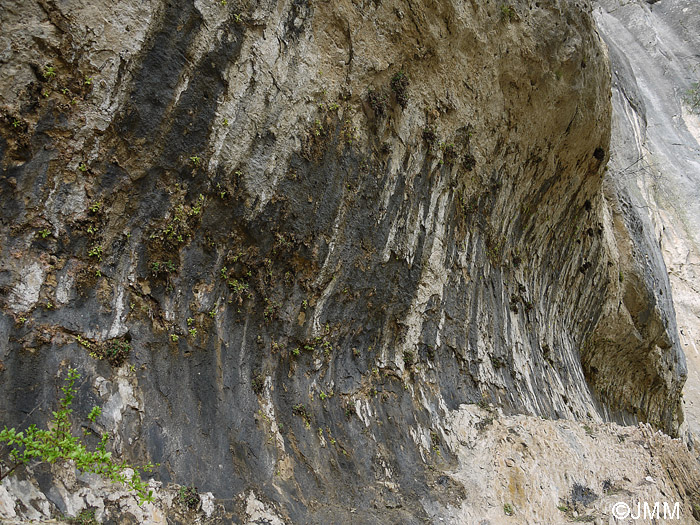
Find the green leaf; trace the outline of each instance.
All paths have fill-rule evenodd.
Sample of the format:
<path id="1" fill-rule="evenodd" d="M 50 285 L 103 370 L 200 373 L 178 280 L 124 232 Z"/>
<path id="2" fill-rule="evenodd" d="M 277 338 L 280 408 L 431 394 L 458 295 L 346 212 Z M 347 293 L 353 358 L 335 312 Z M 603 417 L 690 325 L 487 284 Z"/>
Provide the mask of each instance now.
<path id="1" fill-rule="evenodd" d="M 27 463 L 33 460 L 50 463 L 54 463 L 59 460 L 72 460 L 78 470 L 96 473 L 107 479 L 124 484 L 137 494 L 140 504 L 153 500 L 152 491 L 146 492 L 148 486 L 141 479 L 140 471 L 150 472 L 154 466 L 150 463 L 141 468 L 129 464 L 125 461 L 115 462 L 106 448 L 109 438 L 109 433 L 103 433 L 94 451 L 90 452 L 80 438 L 71 434 L 71 423 L 69 417 L 73 411 L 70 407 L 76 391 L 75 382 L 80 376 L 76 369 L 70 368 L 62 390 L 64 396 L 59 402 L 60 408 L 52 414 L 53 418 L 49 423 L 50 430 L 38 429 L 35 425 L 31 425 L 23 432 L 18 432 L 13 428 L 9 429 L 5 426 L 0 432 L 0 443 L 7 443 L 10 458 L 17 463 Z M 87 418 L 94 423 L 101 413 L 100 407 L 93 407 Z M 129 480 L 123 472 L 127 467 L 134 472 Z"/>

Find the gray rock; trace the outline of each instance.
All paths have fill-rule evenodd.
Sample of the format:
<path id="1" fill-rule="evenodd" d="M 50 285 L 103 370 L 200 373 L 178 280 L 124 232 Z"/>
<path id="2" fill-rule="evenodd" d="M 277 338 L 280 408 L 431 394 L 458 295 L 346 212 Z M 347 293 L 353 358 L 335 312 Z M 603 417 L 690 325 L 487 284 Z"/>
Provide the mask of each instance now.
<path id="1" fill-rule="evenodd" d="M 0 419 L 10 425 L 45 424 L 55 403 L 55 389 L 68 363 L 78 367 L 86 378 L 76 399 L 75 418 L 98 403 L 107 407 L 95 430 L 111 430 L 115 457 L 159 463 L 155 478 L 211 492 L 220 504 L 216 519 L 295 522 L 412 523 L 486 515 L 462 504 L 474 489 L 448 473 L 460 467 L 461 443 L 477 443 L 470 430 L 490 428 L 487 417 L 460 433 L 450 422 L 465 403 L 497 407 L 502 418 L 514 414 L 591 421 L 648 422 L 674 436 L 682 429 L 681 389 L 686 374 L 665 267 L 649 221 L 635 210 L 640 197 L 605 174 L 611 131 L 610 69 L 587 2 L 488 4 L 452 2 L 265 2 L 243 6 L 230 2 L 89 2 L 7 2 L 0 8 L 1 212 L 0 246 L 3 336 L 0 340 Z M 164 520 L 170 505 L 139 511 L 134 498 L 115 492 L 99 497 L 118 502 L 134 520 Z M 626 73 L 624 94 L 650 123 L 644 90 Z M 118 343 L 131 349 L 124 365 L 97 351 Z M 58 486 L 59 472 L 40 479 L 44 492 Z M 498 523 L 506 501 L 498 501 L 488 519 Z M 27 281 L 27 268 L 41 268 L 41 278 Z M 520 514 L 526 501 L 510 501 Z"/>

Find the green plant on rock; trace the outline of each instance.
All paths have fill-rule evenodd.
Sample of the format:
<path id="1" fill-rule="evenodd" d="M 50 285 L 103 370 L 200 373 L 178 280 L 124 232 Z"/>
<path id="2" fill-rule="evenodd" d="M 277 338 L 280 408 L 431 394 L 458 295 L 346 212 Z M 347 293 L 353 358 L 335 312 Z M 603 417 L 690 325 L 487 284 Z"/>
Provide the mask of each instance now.
<path id="1" fill-rule="evenodd" d="M 252 377 L 251 382 L 251 387 L 254 393 L 258 395 L 262 394 L 264 390 L 265 382 L 265 378 L 262 374 L 258 372 Z"/>
<path id="2" fill-rule="evenodd" d="M 332 345 L 329 341 L 325 340 L 326 341 L 323 341 L 321 345 L 323 349 L 324 354 L 326 358 L 330 357 L 331 354 L 333 349 Z"/>
<path id="3" fill-rule="evenodd" d="M 478 402 L 477 404 L 481 409 L 485 410 L 489 410 L 489 404 L 487 395 L 484 393 L 482 393 L 481 397 Z"/>
<path id="4" fill-rule="evenodd" d="M 83 346 L 88 349 L 92 349 L 92 343 L 89 343 L 91 342 L 79 334 L 76 336 L 76 340 Z"/>
<path id="5" fill-rule="evenodd" d="M 377 118 L 385 116 L 386 110 L 387 97 L 384 93 L 375 91 L 371 88 L 368 90 L 367 101 L 369 105 Z"/>
<path id="6" fill-rule="evenodd" d="M 266 322 L 269 322 L 276 318 L 280 307 L 281 306 L 273 301 L 269 301 L 268 298 L 264 298 L 266 305 L 263 311 L 263 315 Z"/>
<path id="7" fill-rule="evenodd" d="M 391 80 L 390 84 L 391 88 L 394 92 L 397 101 L 402 108 L 406 107 L 408 100 L 407 91 L 409 83 L 409 79 L 405 72 L 401 70 L 394 75 Z"/>
<path id="8" fill-rule="evenodd" d="M 441 143 L 440 148 L 443 154 L 443 160 L 449 164 L 453 164 L 457 157 L 456 146 L 452 143 Z"/>
<path id="9" fill-rule="evenodd" d="M 190 216 L 194 215 L 198 215 L 201 214 L 203 206 L 205 202 L 205 197 L 201 194 L 200 193 L 196 202 L 191 208 L 189 214 Z"/>
<path id="10" fill-rule="evenodd" d="M 311 417 L 308 411 L 304 405 L 300 403 L 293 407 L 293 413 L 303 419 L 307 428 L 310 428 Z"/>
<path id="11" fill-rule="evenodd" d="M 505 5 L 505 4 L 501 6 L 501 18 L 505 21 L 509 22 L 513 21 L 516 15 L 515 9 L 510 5 Z"/>
<path id="12" fill-rule="evenodd" d="M 116 341 L 112 342 L 104 347 L 104 358 L 111 362 L 120 362 L 125 360 L 131 350 L 131 346 L 128 342 L 122 341 Z"/>
<path id="13" fill-rule="evenodd" d="M 34 425 L 29 426 L 26 430 L 18 432 L 15 428 L 8 429 L 6 425 L 0 433 L 0 443 L 7 445 L 8 457 L 0 460 L 0 480 L 10 475 L 20 466 L 35 462 L 44 462 L 52 464 L 58 461 L 72 461 L 78 470 L 100 475 L 105 479 L 123 484 L 136 493 L 141 504 L 153 501 L 153 492 L 141 478 L 141 472 L 151 472 L 154 466 L 150 463 L 138 468 L 125 462 L 116 462 L 106 448 L 110 434 L 104 433 L 94 450 L 90 451 L 79 437 L 73 436 L 70 421 L 71 405 L 77 390 L 75 383 L 80 376 L 76 369 L 68 368 L 68 375 L 62 388 L 63 397 L 60 401 L 58 410 L 53 413 L 53 418 L 48 426 L 51 430 L 43 430 Z M 87 417 L 93 424 L 100 415 L 100 408 L 94 407 Z M 128 468 L 133 472 L 130 476 L 123 472 Z"/>
<path id="14" fill-rule="evenodd" d="M 440 455 L 440 440 L 439 436 L 436 432 L 432 431 L 430 432 L 431 444 L 431 449 L 438 455 Z"/>
<path id="15" fill-rule="evenodd" d="M 695 82 L 686 92 L 684 97 L 684 101 L 688 106 L 691 112 L 698 114 L 700 114 L 700 82 Z"/>
<path id="16" fill-rule="evenodd" d="M 200 194 L 196 200 L 190 205 L 180 204 L 176 205 L 170 218 L 166 218 L 150 235 L 149 250 L 151 254 L 150 259 L 161 264 L 170 264 L 170 268 L 161 266 L 152 273 L 157 277 L 167 277 L 168 273 L 175 272 L 176 268 L 174 264 L 160 262 L 166 256 L 170 256 L 176 253 L 192 236 L 197 224 L 201 217 L 206 201 L 204 195 Z"/>
<path id="17" fill-rule="evenodd" d="M 178 495 L 178 502 L 182 505 L 192 510 L 196 510 L 200 506 L 201 499 L 197 491 L 196 487 L 193 486 L 187 487 L 183 487 L 185 486 L 179 488 Z"/>
<path id="18" fill-rule="evenodd" d="M 435 126 L 429 125 L 423 129 L 422 136 L 423 140 L 427 143 L 429 148 L 433 146 L 437 140 L 437 134 Z"/>
<path id="19" fill-rule="evenodd" d="M 249 289 L 249 284 L 245 280 L 233 278 L 227 281 L 227 285 L 231 288 L 231 290 L 237 298 L 241 301 L 247 293 L 250 297 Z"/>
<path id="20" fill-rule="evenodd" d="M 102 260 L 103 248 L 99 245 L 94 245 L 88 252 L 88 256 L 92 257 L 96 257 L 98 260 Z"/>
<path id="21" fill-rule="evenodd" d="M 49 65 L 46 65 L 43 71 L 43 75 L 46 80 L 48 80 L 52 79 L 56 77 L 56 72 L 54 67 Z"/>
<path id="22" fill-rule="evenodd" d="M 514 510 L 513 506 L 509 503 L 505 503 L 503 506 L 504 514 L 508 516 L 512 516 L 514 514 Z"/>
<path id="23" fill-rule="evenodd" d="M 95 510 L 86 510 L 81 511 L 76 517 L 63 517 L 62 519 L 68 523 L 72 525 L 99 525 L 99 523 L 95 517 Z"/>
<path id="24" fill-rule="evenodd" d="M 168 260 L 169 261 L 158 261 L 151 263 L 151 274 L 157 277 L 163 275 L 167 275 L 175 272 L 176 268 L 172 261 Z"/>
<path id="25" fill-rule="evenodd" d="M 127 359 L 131 352 L 132 348 L 130 343 L 121 339 L 113 339 L 109 341 L 93 343 L 89 343 L 86 345 L 85 340 L 79 341 L 82 345 L 91 350 L 89 355 L 96 359 L 108 361 L 112 366 L 118 367 L 122 365 Z"/>
<path id="26" fill-rule="evenodd" d="M 316 136 L 320 136 L 324 133 L 324 129 L 319 118 L 314 121 L 314 135 Z"/>

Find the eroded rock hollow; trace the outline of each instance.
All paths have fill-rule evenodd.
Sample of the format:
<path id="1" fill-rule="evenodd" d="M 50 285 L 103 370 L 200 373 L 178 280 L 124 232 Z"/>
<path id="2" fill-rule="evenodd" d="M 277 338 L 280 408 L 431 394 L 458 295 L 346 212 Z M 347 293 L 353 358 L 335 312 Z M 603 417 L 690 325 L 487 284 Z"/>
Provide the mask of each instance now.
<path id="1" fill-rule="evenodd" d="M 210 491 L 233 522 L 274 506 L 277 520 L 293 523 L 423 523 L 468 499 L 463 484 L 444 474 L 460 462 L 453 421 L 460 405 L 475 404 L 513 414 L 593 422 L 646 423 L 675 437 L 682 429 L 681 390 L 686 374 L 664 261 L 639 212 L 606 178 L 611 128 L 610 72 L 607 52 L 594 26 L 589 1 L 488 3 L 456 1 L 90 1 L 3 1 L 0 72 L 0 222 L 0 420 L 10 426 L 46 423 L 66 367 L 75 365 L 83 375 L 75 413 L 100 403 L 105 409 L 92 430 L 113 432 L 115 456 L 160 463 L 153 478 Z M 52 505 L 70 512 L 69 490 L 50 490 L 51 476 L 36 477 Z"/>

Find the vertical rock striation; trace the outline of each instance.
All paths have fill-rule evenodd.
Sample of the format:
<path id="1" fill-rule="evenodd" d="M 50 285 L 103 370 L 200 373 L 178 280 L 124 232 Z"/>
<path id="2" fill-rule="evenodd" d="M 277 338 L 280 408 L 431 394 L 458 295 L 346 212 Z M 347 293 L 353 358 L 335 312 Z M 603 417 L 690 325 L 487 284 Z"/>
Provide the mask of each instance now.
<path id="1" fill-rule="evenodd" d="M 110 405 L 98 424 L 116 433 L 116 454 L 159 462 L 158 478 L 208 489 L 234 513 L 250 489 L 292 521 L 375 523 L 378 518 L 417 524 L 436 505 L 464 497 L 458 489 L 431 491 L 440 471 L 458 461 L 449 439 L 449 414 L 463 403 L 492 403 L 507 412 L 584 420 L 647 421 L 673 435 L 683 420 L 679 402 L 685 370 L 663 261 L 632 201 L 604 176 L 610 138 L 610 71 L 587 1 L 483 5 L 472 2 L 151 1 L 91 2 L 42 0 L 1 6 L 3 60 L 0 64 L 2 233 L 1 240 L 0 416 L 11 425 L 45 420 L 60 369 L 73 362 L 90 378 L 81 388 L 86 408 L 97 398 Z M 109 349 L 130 348 L 124 365 Z M 254 496 L 247 507 L 265 507 Z M 54 491 L 55 505 L 67 505 Z"/>
<path id="2" fill-rule="evenodd" d="M 613 74 L 613 128 L 612 155 L 610 164 L 611 180 L 616 192 L 624 194 L 629 206 L 636 208 L 644 223 L 645 235 L 658 245 L 668 266 L 683 347 L 689 360 L 689 376 L 685 397 L 690 429 L 697 433 L 699 417 L 697 345 L 700 314 L 696 282 L 700 240 L 697 227 L 700 217 L 698 204 L 700 157 L 700 124 L 697 113 L 688 103 L 688 90 L 699 80 L 698 65 L 700 12 L 695 2 L 673 0 L 661 3 L 633 2 L 623 5 L 614 1 L 600 2 L 595 14 L 598 25 L 610 51 Z"/>

